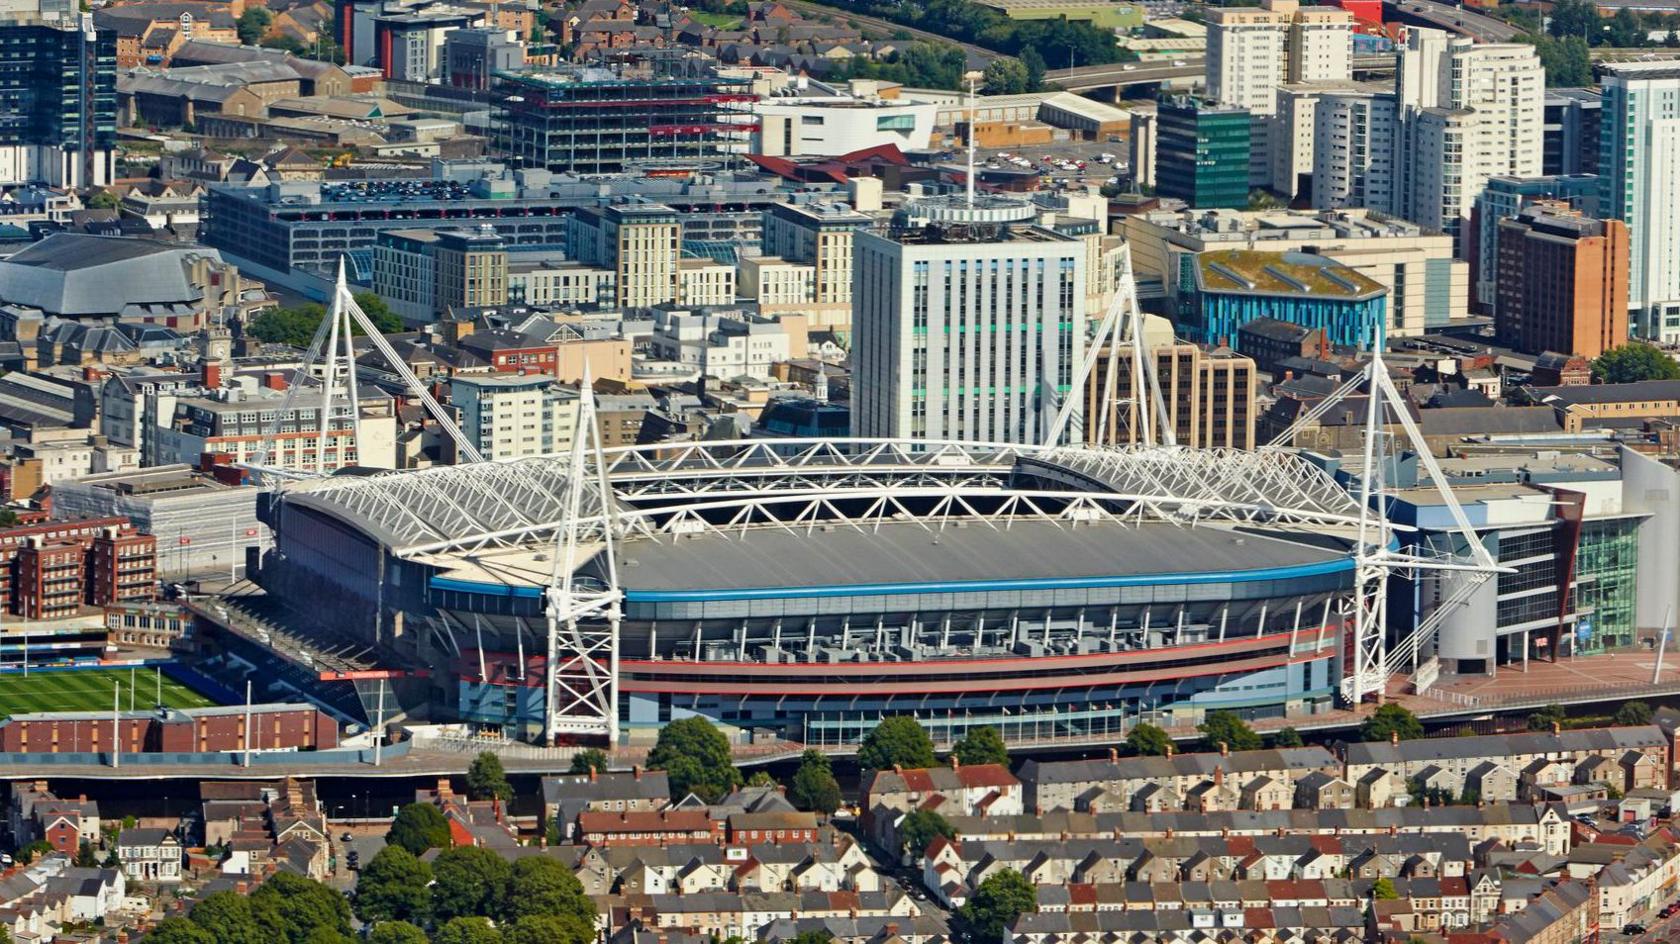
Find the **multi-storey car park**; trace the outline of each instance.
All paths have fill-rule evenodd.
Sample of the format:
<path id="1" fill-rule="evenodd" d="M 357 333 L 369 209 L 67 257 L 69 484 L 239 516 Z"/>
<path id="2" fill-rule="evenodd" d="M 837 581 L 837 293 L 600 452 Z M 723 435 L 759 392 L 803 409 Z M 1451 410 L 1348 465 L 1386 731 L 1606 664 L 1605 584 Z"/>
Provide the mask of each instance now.
<path id="1" fill-rule="evenodd" d="M 567 220 L 574 210 L 610 201 L 647 202 L 669 206 L 681 214 L 684 242 L 757 245 L 761 238 L 763 213 L 769 206 L 797 199 L 821 199 L 835 188 L 818 184 L 800 185 L 800 195 L 774 178 L 755 172 L 719 170 L 697 176 L 667 177 L 652 173 L 583 178 L 535 169 L 511 171 L 499 164 L 478 162 L 438 162 L 430 179 L 388 179 L 336 182 L 288 182 L 256 187 L 212 184 L 203 202 L 202 241 L 223 251 L 244 270 L 284 282 L 293 269 L 326 274 L 345 252 L 370 250 L 382 230 L 491 226 L 514 249 L 565 249 Z"/>
<path id="2" fill-rule="evenodd" d="M 915 713 L 941 741 L 992 724 L 1013 741 L 1113 736 L 1141 719 L 1180 724 L 1218 707 L 1260 717 L 1327 709 L 1344 681 L 1356 605 L 1357 503 L 1323 471 L 1295 453 L 1136 448 L 1116 450 L 855 440 L 623 448 L 603 453 L 605 491 L 573 494 L 571 460 L 562 456 L 300 482 L 274 492 L 263 513 L 277 536 L 259 579 L 275 595 L 298 594 L 417 671 L 395 687 L 407 713 L 466 721 L 520 736 L 604 735 L 621 740 L 650 737 L 658 724 L 694 713 L 751 732 L 839 748 L 855 742 L 885 714 Z M 622 595 L 565 623 L 550 662 L 547 610 L 613 587 Z"/>
<path id="3" fill-rule="evenodd" d="M 757 99 L 750 78 L 720 76 L 710 67 L 681 68 L 681 62 L 644 76 L 597 67 L 568 67 L 497 74 L 499 97 L 491 129 L 493 151 L 515 166 L 584 174 L 623 172 L 640 160 L 699 161 L 747 151 L 747 139 L 758 127 L 750 107 Z"/>

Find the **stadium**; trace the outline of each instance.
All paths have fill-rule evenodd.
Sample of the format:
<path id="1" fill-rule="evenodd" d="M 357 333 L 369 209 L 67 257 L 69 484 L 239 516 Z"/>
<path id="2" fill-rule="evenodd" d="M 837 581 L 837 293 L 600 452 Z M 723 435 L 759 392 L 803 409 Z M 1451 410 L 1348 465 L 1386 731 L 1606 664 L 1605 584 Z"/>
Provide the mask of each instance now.
<path id="1" fill-rule="evenodd" d="M 472 724 L 530 740 L 641 742 L 668 720 L 698 713 L 753 739 L 785 739 L 845 750 L 887 714 L 915 714 L 942 743 L 977 725 L 996 725 L 1013 744 L 1114 737 L 1136 723 L 1192 724 L 1208 710 L 1230 708 L 1252 718 L 1326 710 L 1344 692 L 1361 600 L 1357 545 L 1361 505 L 1322 468 L 1295 452 L 1195 450 L 1170 446 L 1095 449 L 849 439 L 679 443 L 291 482 L 269 494 L 262 512 L 277 536 L 258 577 L 267 590 L 306 600 L 403 676 L 392 688 L 407 716 Z"/>

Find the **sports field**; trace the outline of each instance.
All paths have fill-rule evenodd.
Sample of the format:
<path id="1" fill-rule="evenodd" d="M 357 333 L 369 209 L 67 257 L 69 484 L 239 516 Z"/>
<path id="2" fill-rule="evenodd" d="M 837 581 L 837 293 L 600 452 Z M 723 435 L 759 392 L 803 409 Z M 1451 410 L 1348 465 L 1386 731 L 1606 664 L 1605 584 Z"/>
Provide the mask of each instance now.
<path id="1" fill-rule="evenodd" d="M 127 669 L 84 669 L 53 671 L 33 671 L 27 676 L 14 672 L 0 674 L 0 716 L 34 712 L 79 711 L 110 711 L 113 706 L 114 685 L 121 685 L 121 708 L 128 711 L 131 703 L 131 676 L 136 690 L 132 694 L 132 706 L 139 711 L 154 707 L 158 694 L 158 675 L 155 669 L 138 668 L 132 671 Z M 164 706 L 176 708 L 205 707 L 216 703 L 164 675 L 161 679 L 161 694 Z"/>

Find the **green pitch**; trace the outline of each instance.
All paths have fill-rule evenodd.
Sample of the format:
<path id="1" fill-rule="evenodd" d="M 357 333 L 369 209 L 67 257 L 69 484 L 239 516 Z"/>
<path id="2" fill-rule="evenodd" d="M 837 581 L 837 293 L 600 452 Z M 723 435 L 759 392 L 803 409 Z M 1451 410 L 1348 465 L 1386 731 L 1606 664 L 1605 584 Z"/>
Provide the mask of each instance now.
<path id="1" fill-rule="evenodd" d="M 37 712 L 108 711 L 112 710 L 114 686 L 121 685 L 121 708 L 126 711 L 131 705 L 131 677 L 136 690 L 132 694 L 132 705 L 137 710 L 151 710 L 157 700 L 158 684 L 156 670 L 141 668 L 132 671 L 125 669 L 80 669 L 69 671 L 33 671 L 27 676 L 14 672 L 0 674 L 0 716 Z M 211 707 L 215 702 L 163 675 L 161 685 L 163 705 L 174 708 Z"/>

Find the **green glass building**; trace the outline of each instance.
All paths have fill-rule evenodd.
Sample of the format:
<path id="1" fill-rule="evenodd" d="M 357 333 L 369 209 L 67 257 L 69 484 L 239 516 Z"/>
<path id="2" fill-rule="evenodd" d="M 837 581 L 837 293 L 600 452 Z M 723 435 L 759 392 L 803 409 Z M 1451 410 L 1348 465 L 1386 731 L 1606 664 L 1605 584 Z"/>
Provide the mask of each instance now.
<path id="1" fill-rule="evenodd" d="M 1576 559 L 1575 609 L 1579 615 L 1575 628 L 1575 651 L 1581 654 L 1633 646 L 1635 639 L 1636 622 L 1639 519 L 1618 517 L 1583 521 Z"/>
<path id="2" fill-rule="evenodd" d="M 1161 98 L 1157 115 L 1156 191 L 1159 196 L 1179 199 L 1196 209 L 1247 207 L 1248 200 L 1248 170 L 1250 150 L 1250 115 L 1246 109 L 1215 104 L 1188 96 Z"/>

